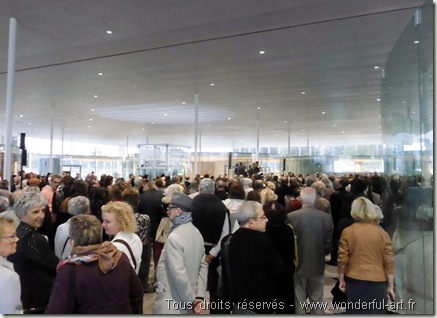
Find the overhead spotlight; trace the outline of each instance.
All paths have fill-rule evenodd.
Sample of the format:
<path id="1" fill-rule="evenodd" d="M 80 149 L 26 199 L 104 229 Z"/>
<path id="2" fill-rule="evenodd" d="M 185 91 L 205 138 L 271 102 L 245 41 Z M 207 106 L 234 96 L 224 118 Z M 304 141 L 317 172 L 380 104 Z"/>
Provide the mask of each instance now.
<path id="1" fill-rule="evenodd" d="M 213 86 L 216 84 L 214 83 L 209 84 L 212 86 Z"/>
<path id="2" fill-rule="evenodd" d="M 263 55 L 264 53 L 265 55 L 265 51 L 263 50 L 262 50 L 258 52 L 260 53 L 259 54 Z"/>
<path id="3" fill-rule="evenodd" d="M 379 69 L 379 66 L 374 66 L 374 69 Z"/>
<path id="4" fill-rule="evenodd" d="M 111 30 L 107 30 L 106 33 L 108 34 L 112 34 L 112 31 Z"/>
<path id="5" fill-rule="evenodd" d="M 104 74 L 100 72 L 100 73 L 97 74 L 100 76 L 102 76 Z"/>

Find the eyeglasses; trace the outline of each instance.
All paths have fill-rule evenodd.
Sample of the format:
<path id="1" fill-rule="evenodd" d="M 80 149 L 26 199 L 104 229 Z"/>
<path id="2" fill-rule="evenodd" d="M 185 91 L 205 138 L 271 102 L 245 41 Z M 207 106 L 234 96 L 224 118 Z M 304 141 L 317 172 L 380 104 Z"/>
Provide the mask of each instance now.
<path id="1" fill-rule="evenodd" d="M 178 207 L 176 206 L 175 206 L 171 205 L 173 206 L 168 206 L 167 209 L 167 211 L 171 211 L 169 210 L 174 209 Z"/>
<path id="2" fill-rule="evenodd" d="M 13 240 L 17 238 L 18 238 L 16 234 L 16 233 L 9 236 L 4 236 L 0 237 L 2 239 L 6 239 Z"/>
<path id="3" fill-rule="evenodd" d="M 251 218 L 255 220 L 262 219 L 260 220 L 265 220 L 268 218 L 264 215 L 260 217 Z"/>

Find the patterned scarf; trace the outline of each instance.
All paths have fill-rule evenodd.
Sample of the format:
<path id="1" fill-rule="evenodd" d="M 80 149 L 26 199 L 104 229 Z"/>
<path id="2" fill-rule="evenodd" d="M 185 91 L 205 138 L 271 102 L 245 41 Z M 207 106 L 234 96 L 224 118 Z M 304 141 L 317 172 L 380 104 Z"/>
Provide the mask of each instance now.
<path id="1" fill-rule="evenodd" d="M 192 219 L 191 212 L 182 212 L 180 215 L 176 216 L 175 217 L 172 222 L 173 225 L 172 226 L 170 230 L 170 234 L 177 226 L 191 222 L 192 222 Z"/>
<path id="2" fill-rule="evenodd" d="M 67 263 L 72 263 L 77 265 L 81 265 L 83 263 L 88 263 L 92 262 L 97 261 L 100 269 L 104 274 L 115 268 L 121 256 L 122 252 L 117 249 L 111 242 L 107 241 L 101 244 L 85 246 L 78 246 L 73 248 L 72 255 L 68 258 L 59 262 L 57 270 L 62 266 Z"/>

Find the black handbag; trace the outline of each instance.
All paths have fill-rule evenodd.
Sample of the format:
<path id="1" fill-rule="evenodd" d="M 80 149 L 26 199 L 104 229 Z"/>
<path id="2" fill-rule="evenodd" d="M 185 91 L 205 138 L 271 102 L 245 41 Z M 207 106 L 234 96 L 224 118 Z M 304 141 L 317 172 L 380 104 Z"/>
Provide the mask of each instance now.
<path id="1" fill-rule="evenodd" d="M 333 296 L 333 298 L 332 303 L 336 305 L 340 306 L 341 303 L 345 303 L 347 300 L 346 295 L 347 294 L 340 290 L 339 286 L 339 282 L 338 280 L 332 289 L 331 288 L 331 293 Z"/>

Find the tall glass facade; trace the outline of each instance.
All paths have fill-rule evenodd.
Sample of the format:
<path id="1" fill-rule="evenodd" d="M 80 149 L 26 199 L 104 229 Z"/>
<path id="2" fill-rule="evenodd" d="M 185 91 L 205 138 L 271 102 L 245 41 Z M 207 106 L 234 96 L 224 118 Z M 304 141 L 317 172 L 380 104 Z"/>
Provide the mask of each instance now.
<path id="1" fill-rule="evenodd" d="M 434 191 L 433 174 L 433 96 L 434 74 L 434 8 L 432 2 L 428 0 L 422 8 L 416 10 L 414 16 L 399 38 L 390 54 L 383 72 L 382 85 L 381 114 L 385 153 L 384 157 L 385 171 L 389 178 L 385 193 L 385 212 L 389 225 L 389 231 L 392 236 L 395 259 L 395 281 L 398 300 L 415 301 L 415 307 L 404 313 L 433 314 L 434 250 L 434 204 L 433 195 Z"/>

